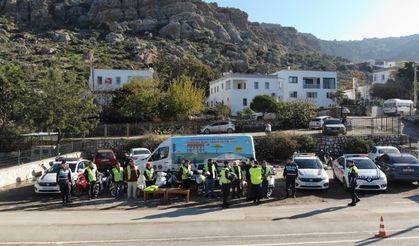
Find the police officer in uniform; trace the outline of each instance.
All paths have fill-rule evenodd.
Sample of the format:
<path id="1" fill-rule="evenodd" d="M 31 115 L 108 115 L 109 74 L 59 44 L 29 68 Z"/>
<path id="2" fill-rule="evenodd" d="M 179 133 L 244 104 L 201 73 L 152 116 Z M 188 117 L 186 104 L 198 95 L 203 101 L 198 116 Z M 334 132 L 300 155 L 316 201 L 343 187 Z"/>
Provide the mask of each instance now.
<path id="1" fill-rule="evenodd" d="M 217 176 L 217 172 L 218 172 L 216 163 L 211 161 L 213 160 L 209 158 L 207 164 L 205 164 L 204 169 L 206 173 L 205 188 L 206 197 L 208 198 L 209 194 L 210 191 L 211 193 L 211 197 L 214 198 L 214 192 L 215 180 Z"/>
<path id="2" fill-rule="evenodd" d="M 270 180 L 271 170 L 269 166 L 267 166 L 267 162 L 266 161 L 262 161 L 262 197 L 266 199 L 268 198 L 269 182 Z"/>
<path id="3" fill-rule="evenodd" d="M 358 169 L 354 164 L 354 162 L 353 160 L 349 160 L 348 162 L 349 168 L 348 179 L 349 177 L 349 189 L 351 194 L 352 200 L 352 202 L 347 205 L 352 206 L 356 206 L 356 203 L 360 201 L 359 197 L 357 195 L 355 190 L 357 185 L 356 181 L 358 177 L 359 170 Z"/>
<path id="4" fill-rule="evenodd" d="M 120 162 L 117 162 L 115 166 L 112 170 L 112 180 L 113 182 L 116 187 L 116 192 L 115 197 L 116 199 L 120 198 L 124 185 L 123 175 L 124 175 L 123 169 L 120 164 Z"/>
<path id="5" fill-rule="evenodd" d="M 146 187 L 148 187 L 155 184 L 156 180 L 155 173 L 153 166 L 154 165 L 150 162 L 147 162 L 145 166 L 144 173 Z"/>
<path id="6" fill-rule="evenodd" d="M 296 197 L 295 191 L 296 193 L 295 181 L 298 176 L 298 167 L 296 163 L 294 163 L 292 158 L 288 158 L 287 161 L 287 162 L 284 168 L 283 176 L 285 179 L 286 187 L 285 185 L 286 191 L 286 196 L 288 199 L 290 188 L 291 190 L 293 199 L 294 198 Z"/>
<path id="7" fill-rule="evenodd" d="M 240 198 L 242 193 L 242 187 L 241 189 L 242 179 L 243 174 L 242 171 L 240 164 L 239 166 L 240 162 L 239 161 L 235 161 L 233 164 L 233 166 L 231 168 L 231 172 L 235 174 L 237 178 L 231 183 L 232 187 L 232 199 L 238 198 Z"/>
<path id="8" fill-rule="evenodd" d="M 252 166 L 249 170 L 251 183 L 252 188 L 253 202 L 254 203 L 258 205 L 260 204 L 261 193 L 262 173 L 262 168 L 259 166 L 257 161 L 254 161 L 253 165 Z"/>
<path id="9" fill-rule="evenodd" d="M 71 175 L 71 171 L 70 169 L 66 163 L 66 161 L 62 161 L 61 165 L 57 173 L 56 180 L 59 185 L 63 204 L 70 203 L 71 203 L 70 196 L 70 192 L 72 181 Z"/>
<path id="10" fill-rule="evenodd" d="M 225 167 L 222 169 L 220 174 L 221 176 L 222 192 L 223 200 L 222 207 L 225 208 L 229 208 L 228 199 L 230 192 L 231 185 L 230 174 L 230 165 L 228 161 L 225 161 L 224 163 Z"/>
<path id="11" fill-rule="evenodd" d="M 88 183 L 89 187 L 89 191 L 88 193 L 89 199 L 95 199 L 97 194 L 95 194 L 95 187 L 97 179 L 98 172 L 93 163 L 94 162 L 89 162 L 89 165 L 85 170 L 84 174 Z"/>
<path id="12" fill-rule="evenodd" d="M 189 189 L 190 187 L 191 173 L 190 175 L 191 171 L 190 161 L 188 160 L 184 160 L 184 161 L 180 168 L 179 169 L 179 173 L 181 180 L 182 184 L 182 188 L 185 189 Z"/>

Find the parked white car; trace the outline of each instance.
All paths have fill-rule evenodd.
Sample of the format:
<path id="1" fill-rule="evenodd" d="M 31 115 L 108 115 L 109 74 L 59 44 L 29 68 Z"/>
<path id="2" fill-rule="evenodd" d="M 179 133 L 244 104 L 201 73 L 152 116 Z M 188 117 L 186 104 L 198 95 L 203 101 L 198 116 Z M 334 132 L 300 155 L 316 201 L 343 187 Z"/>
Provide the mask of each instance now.
<path id="1" fill-rule="evenodd" d="M 371 160 L 375 161 L 375 160 L 383 155 L 388 153 L 391 154 L 400 154 L 400 152 L 396 147 L 390 146 L 375 146 L 372 150 L 368 152 L 368 156 Z"/>
<path id="2" fill-rule="evenodd" d="M 322 129 L 323 127 L 324 122 L 325 120 L 330 118 L 330 116 L 320 116 L 313 118 L 309 123 L 309 128 L 310 130 L 317 129 Z"/>
<path id="3" fill-rule="evenodd" d="M 235 131 L 235 127 L 233 123 L 228 121 L 219 121 L 221 122 L 216 122 L 209 125 L 201 126 L 200 131 L 200 132 L 205 134 L 216 133 L 231 133 Z"/>
<path id="4" fill-rule="evenodd" d="M 51 167 L 40 177 L 37 180 L 34 187 L 36 193 L 60 193 L 60 188 L 56 181 L 57 173 L 61 165 L 61 161 L 55 161 L 50 163 Z M 81 160 L 66 161 L 72 173 L 73 182 L 76 182 L 78 174 L 83 172 L 88 165 L 89 161 L 88 160 L 80 159 Z"/>
<path id="5" fill-rule="evenodd" d="M 145 148 L 132 148 L 131 150 L 130 148 L 129 157 L 132 158 L 134 160 L 139 160 L 147 158 L 151 153 L 151 151 L 149 149 Z"/>
<path id="6" fill-rule="evenodd" d="M 329 178 L 320 159 L 316 156 L 311 154 L 294 154 L 293 161 L 297 164 L 299 173 L 298 177 L 296 180 L 296 189 L 320 189 L 327 190 L 329 187 Z"/>
<path id="7" fill-rule="evenodd" d="M 349 170 L 348 161 L 353 160 L 355 165 L 359 170 L 357 182 L 356 190 L 377 190 L 382 191 L 387 189 L 387 180 L 386 176 L 376 165 L 373 161 L 363 154 L 347 154 L 340 157 L 333 162 L 333 172 L 334 178 L 340 181 L 343 185 L 346 190 L 349 186 L 349 181 L 348 174 Z"/>

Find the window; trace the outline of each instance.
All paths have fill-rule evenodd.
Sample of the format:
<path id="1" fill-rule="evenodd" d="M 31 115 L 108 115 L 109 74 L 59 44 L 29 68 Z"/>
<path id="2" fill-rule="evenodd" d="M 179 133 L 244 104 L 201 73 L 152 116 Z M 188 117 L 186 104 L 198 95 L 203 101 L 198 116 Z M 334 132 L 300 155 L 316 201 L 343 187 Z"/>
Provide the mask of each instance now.
<path id="1" fill-rule="evenodd" d="M 385 81 L 385 75 L 383 73 L 382 77 L 382 81 Z"/>
<path id="2" fill-rule="evenodd" d="M 336 82 L 335 78 L 323 78 L 323 89 L 336 89 Z"/>
<path id="3" fill-rule="evenodd" d="M 303 88 L 314 89 L 320 89 L 320 78 L 303 78 Z"/>
<path id="4" fill-rule="evenodd" d="M 377 75 L 375 73 L 373 80 L 376 81 L 377 81 Z"/>
<path id="5" fill-rule="evenodd" d="M 243 83 L 243 88 L 245 91 L 246 87 L 246 83 Z"/>
<path id="6" fill-rule="evenodd" d="M 210 94 L 213 94 L 213 88 L 210 88 Z"/>
<path id="7" fill-rule="evenodd" d="M 221 104 L 224 105 L 224 101 L 223 99 Z"/>
<path id="8" fill-rule="evenodd" d="M 317 92 L 307 92 L 307 98 L 317 98 Z"/>
<path id="9" fill-rule="evenodd" d="M 221 88 L 223 91 L 224 87 L 224 83 L 221 84 Z"/>
<path id="10" fill-rule="evenodd" d="M 121 77 L 116 77 L 116 84 L 119 85 L 121 84 Z"/>
<path id="11" fill-rule="evenodd" d="M 150 161 L 155 161 L 162 160 L 168 158 L 169 154 L 169 147 L 163 147 L 159 148 L 157 151 L 156 150 L 153 154 L 150 159 Z"/>
<path id="12" fill-rule="evenodd" d="M 334 93 L 330 92 L 327 92 L 326 95 L 327 98 L 332 99 L 332 94 Z"/>
<path id="13" fill-rule="evenodd" d="M 276 94 L 275 93 L 271 93 L 272 98 L 273 97 L 276 97 Z"/>
<path id="14" fill-rule="evenodd" d="M 269 82 L 265 82 L 265 89 L 269 90 L 270 86 L 270 83 Z"/>
<path id="15" fill-rule="evenodd" d="M 297 98 L 298 96 L 298 95 L 297 91 L 291 91 L 290 93 L 290 97 L 293 98 Z"/>
<path id="16" fill-rule="evenodd" d="M 298 77 L 294 76 L 290 76 L 289 79 L 289 83 L 298 83 Z"/>
<path id="17" fill-rule="evenodd" d="M 102 85 L 103 81 L 103 77 L 102 76 L 98 76 L 97 79 L 97 83 L 98 85 Z"/>
<path id="18" fill-rule="evenodd" d="M 259 82 L 254 82 L 254 89 L 259 89 Z"/>
<path id="19" fill-rule="evenodd" d="M 238 83 L 237 85 L 237 89 L 241 89 L 241 83 Z"/>
<path id="20" fill-rule="evenodd" d="M 217 90 L 217 94 L 219 91 L 219 86 L 217 86 L 216 88 Z"/>
<path id="21" fill-rule="evenodd" d="M 226 90 L 230 90 L 231 88 L 231 81 L 227 81 L 226 84 Z"/>
<path id="22" fill-rule="evenodd" d="M 247 106 L 247 98 L 243 98 L 243 106 Z"/>
<path id="23" fill-rule="evenodd" d="M 227 97 L 227 101 L 229 101 L 229 97 Z"/>
<path id="24" fill-rule="evenodd" d="M 212 108 L 213 106 L 213 102 L 212 100 L 210 104 L 211 106 Z"/>

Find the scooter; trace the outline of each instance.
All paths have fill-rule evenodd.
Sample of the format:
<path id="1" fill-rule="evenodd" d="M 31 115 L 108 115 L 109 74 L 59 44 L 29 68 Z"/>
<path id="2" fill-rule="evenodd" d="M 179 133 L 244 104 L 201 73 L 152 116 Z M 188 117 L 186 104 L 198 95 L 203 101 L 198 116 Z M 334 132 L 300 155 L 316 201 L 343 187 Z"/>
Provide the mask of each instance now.
<path id="1" fill-rule="evenodd" d="M 198 170 L 196 175 L 194 175 L 195 185 L 195 190 L 198 195 L 200 195 L 204 193 L 205 189 L 205 185 L 206 177 L 203 173 L 203 170 Z"/>

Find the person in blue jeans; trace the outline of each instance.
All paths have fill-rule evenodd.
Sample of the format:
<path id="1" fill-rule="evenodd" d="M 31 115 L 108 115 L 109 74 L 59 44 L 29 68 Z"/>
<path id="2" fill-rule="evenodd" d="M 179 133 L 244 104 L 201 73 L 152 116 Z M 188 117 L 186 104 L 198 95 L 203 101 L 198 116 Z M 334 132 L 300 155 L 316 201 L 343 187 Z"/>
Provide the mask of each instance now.
<path id="1" fill-rule="evenodd" d="M 211 193 L 211 197 L 214 198 L 214 192 L 215 180 L 217 176 L 217 166 L 215 162 L 212 162 L 212 159 L 208 159 L 207 165 L 206 163 L 204 167 L 204 169 L 206 178 L 205 187 L 205 191 L 207 199 L 209 196 L 209 192 Z"/>
<path id="2" fill-rule="evenodd" d="M 270 178 L 271 171 L 270 167 L 267 166 L 267 162 L 266 161 L 262 161 L 262 198 L 263 198 L 267 199 L 268 197 L 269 182 Z"/>

